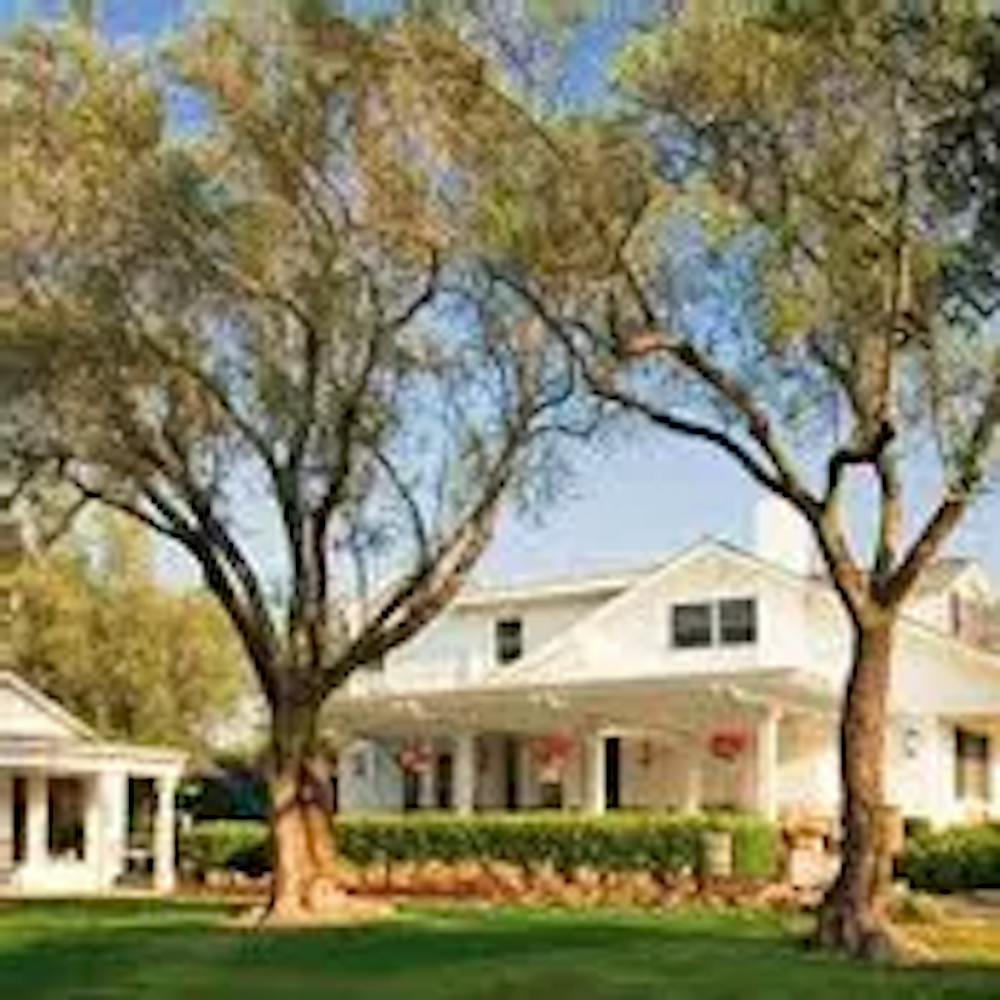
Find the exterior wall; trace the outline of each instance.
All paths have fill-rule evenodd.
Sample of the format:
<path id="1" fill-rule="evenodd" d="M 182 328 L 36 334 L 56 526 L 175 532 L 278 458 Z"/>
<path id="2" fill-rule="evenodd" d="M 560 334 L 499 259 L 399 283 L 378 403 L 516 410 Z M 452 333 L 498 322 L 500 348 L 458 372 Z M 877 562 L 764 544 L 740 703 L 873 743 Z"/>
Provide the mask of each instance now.
<path id="1" fill-rule="evenodd" d="M 821 815 L 835 815 L 839 812 L 840 792 L 838 733 L 835 720 L 802 716 L 781 720 L 779 732 L 778 803 L 780 812 L 792 812 L 798 810 Z"/>
<path id="2" fill-rule="evenodd" d="M 505 618 L 521 618 L 523 625 L 524 655 L 532 653 L 598 608 L 605 600 L 604 595 L 506 601 L 485 607 L 456 605 L 437 618 L 408 643 L 388 656 L 382 670 L 360 671 L 349 679 L 348 690 L 357 693 L 392 690 L 447 688 L 481 681 L 495 666 L 494 630 L 496 621 Z"/>
<path id="3" fill-rule="evenodd" d="M 393 811 L 401 811 L 403 801 L 403 778 L 394 760 L 395 745 L 372 740 L 358 740 L 345 747 L 339 756 L 338 777 L 338 809 L 346 814 Z"/>
<path id="4" fill-rule="evenodd" d="M 671 570 L 652 574 L 619 597 L 609 601 L 569 630 L 557 654 L 533 663 L 531 677 L 536 681 L 580 680 L 735 671 L 743 668 L 791 666 L 811 667 L 806 656 L 810 631 L 806 618 L 808 590 L 798 578 L 764 570 L 752 560 L 721 548 L 709 547 L 680 560 Z M 756 643 L 677 650 L 671 646 L 669 630 L 670 608 L 674 603 L 708 601 L 740 597 L 755 598 L 758 604 L 758 637 Z"/>
<path id="5" fill-rule="evenodd" d="M 931 593 L 919 594 L 910 603 L 907 608 L 908 614 L 925 624 L 942 632 L 950 634 L 954 632 L 954 623 L 952 615 L 952 595 L 957 596 L 964 602 L 966 609 L 975 608 L 984 609 L 992 604 L 993 596 L 990 580 L 981 568 L 971 564 L 967 569 L 960 573 L 946 589 Z"/>

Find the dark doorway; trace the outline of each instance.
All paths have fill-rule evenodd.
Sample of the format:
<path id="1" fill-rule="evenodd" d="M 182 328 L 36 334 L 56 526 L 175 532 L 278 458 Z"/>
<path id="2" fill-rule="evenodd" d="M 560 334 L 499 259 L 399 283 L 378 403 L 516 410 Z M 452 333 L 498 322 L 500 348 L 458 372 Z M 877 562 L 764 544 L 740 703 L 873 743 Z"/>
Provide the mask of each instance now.
<path id="1" fill-rule="evenodd" d="M 435 763 L 435 799 L 437 808 L 443 810 L 451 810 L 453 803 L 453 756 L 449 753 L 438 754 Z"/>
<path id="2" fill-rule="evenodd" d="M 619 737 L 607 737 L 605 741 L 605 798 L 606 808 L 610 810 L 619 809 L 621 804 L 621 743 Z"/>
<path id="3" fill-rule="evenodd" d="M 13 782 L 13 858 L 14 862 L 24 862 L 26 858 L 26 828 L 27 806 L 27 782 L 24 777 L 16 776 Z"/>
<path id="4" fill-rule="evenodd" d="M 419 773 L 411 770 L 406 770 L 403 774 L 403 807 L 405 812 L 413 811 L 419 809 L 420 805 L 420 787 L 421 783 Z"/>
<path id="5" fill-rule="evenodd" d="M 505 809 L 512 811 L 519 809 L 518 796 L 519 774 L 518 747 L 518 740 L 513 737 L 505 737 L 503 750 L 504 769 Z"/>

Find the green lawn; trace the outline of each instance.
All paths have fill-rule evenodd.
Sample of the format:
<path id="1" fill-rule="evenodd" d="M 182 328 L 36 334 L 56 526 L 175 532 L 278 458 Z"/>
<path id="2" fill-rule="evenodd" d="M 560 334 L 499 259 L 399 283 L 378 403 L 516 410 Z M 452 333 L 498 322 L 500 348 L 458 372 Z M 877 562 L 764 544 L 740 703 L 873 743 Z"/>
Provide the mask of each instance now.
<path id="1" fill-rule="evenodd" d="M 111 902 L 94 904 L 54 903 L 0 904 L 0 998 L 82 998 L 272 998 L 474 998 L 572 1000 L 595 998 L 749 998 L 790 997 L 817 1000 L 827 997 L 1000 997 L 1000 966 L 970 964 L 931 969 L 867 969 L 804 952 L 788 924 L 775 917 L 693 912 L 656 916 L 528 911 L 414 908 L 377 927 L 260 933 L 230 930 L 219 925 L 222 910 L 202 905 Z"/>

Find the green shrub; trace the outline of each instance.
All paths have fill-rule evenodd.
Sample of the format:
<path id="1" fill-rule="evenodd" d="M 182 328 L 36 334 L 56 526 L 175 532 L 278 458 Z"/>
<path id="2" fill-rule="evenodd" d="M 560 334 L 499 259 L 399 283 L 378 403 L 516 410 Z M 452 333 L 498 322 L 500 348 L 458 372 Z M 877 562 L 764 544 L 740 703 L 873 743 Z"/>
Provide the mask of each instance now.
<path id="1" fill-rule="evenodd" d="M 767 879 L 776 873 L 779 835 L 774 825 L 755 818 L 730 815 L 695 817 L 648 813 L 618 813 L 598 818 L 556 813 L 484 814 L 466 818 L 441 813 L 339 818 L 335 824 L 338 851 L 343 858 L 359 866 L 405 862 L 487 860 L 509 862 L 528 868 L 548 865 L 565 874 L 584 867 L 603 872 L 648 872 L 667 876 L 701 869 L 701 834 L 707 830 L 726 830 L 733 834 L 734 874 L 739 878 Z M 182 840 L 182 853 L 197 873 L 214 868 L 232 868 L 253 872 L 265 869 L 270 849 L 265 825 L 252 822 L 213 822 L 196 825 Z"/>
<path id="2" fill-rule="evenodd" d="M 244 872 L 251 875 L 259 875 L 269 870 L 271 865 L 271 849 L 269 829 L 265 822 L 250 820 L 218 820 L 196 823 L 190 830 L 181 832 L 179 840 L 179 852 L 182 863 L 199 875 L 204 875 L 207 871 L 227 869 Z"/>
<path id="3" fill-rule="evenodd" d="M 899 868 L 900 872 L 914 888 L 940 892 L 946 892 L 980 888 L 1000 888 L 1000 824 L 950 828 L 937 832 L 922 832 L 908 840 Z"/>

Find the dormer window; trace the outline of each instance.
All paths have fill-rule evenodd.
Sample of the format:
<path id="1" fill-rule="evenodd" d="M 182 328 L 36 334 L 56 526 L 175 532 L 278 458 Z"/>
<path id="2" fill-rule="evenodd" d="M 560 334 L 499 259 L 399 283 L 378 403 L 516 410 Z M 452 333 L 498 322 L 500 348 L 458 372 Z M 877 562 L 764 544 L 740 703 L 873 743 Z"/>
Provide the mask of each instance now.
<path id="1" fill-rule="evenodd" d="M 520 658 L 523 653 L 523 624 L 520 618 L 498 619 L 495 626 L 495 648 L 496 662 L 502 665 L 510 663 Z"/>

